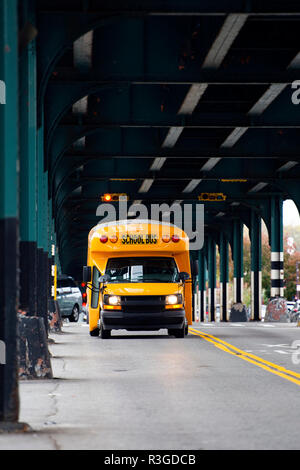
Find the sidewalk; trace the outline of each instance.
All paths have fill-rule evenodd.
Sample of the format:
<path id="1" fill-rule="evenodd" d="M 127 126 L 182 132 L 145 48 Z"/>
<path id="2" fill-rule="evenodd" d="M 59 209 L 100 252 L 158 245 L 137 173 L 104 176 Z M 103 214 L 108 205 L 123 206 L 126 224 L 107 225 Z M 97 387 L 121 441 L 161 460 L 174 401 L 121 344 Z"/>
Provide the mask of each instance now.
<path id="1" fill-rule="evenodd" d="M 89 442 L 89 428 L 84 425 L 90 421 L 89 410 L 82 394 L 82 386 L 84 371 L 84 356 L 75 364 L 82 347 L 86 336 L 72 332 L 68 323 L 63 324 L 63 333 L 59 334 L 52 333 L 49 338 L 55 341 L 49 344 L 53 374 L 53 380 L 19 381 L 20 409 L 19 422 L 27 422 L 33 431 L 22 434 L 0 434 L 0 448 L 9 450 L 16 449 L 40 450 L 61 449 L 56 438 L 63 435 L 65 444 L 70 440 L 70 446 L 80 437 L 79 447 L 84 441 Z M 84 322 L 75 326 L 80 334 L 82 329 L 88 335 L 87 326 Z M 83 425 L 73 418 L 81 414 Z"/>

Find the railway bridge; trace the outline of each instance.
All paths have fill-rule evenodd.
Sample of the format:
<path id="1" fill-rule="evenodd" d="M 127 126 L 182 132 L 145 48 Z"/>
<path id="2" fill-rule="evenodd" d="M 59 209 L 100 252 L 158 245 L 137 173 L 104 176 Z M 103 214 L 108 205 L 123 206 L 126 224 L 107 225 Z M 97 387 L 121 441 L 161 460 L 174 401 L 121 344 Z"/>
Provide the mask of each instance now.
<path id="1" fill-rule="evenodd" d="M 243 302 L 243 228 L 248 227 L 251 244 L 251 260 L 252 320 L 261 319 L 261 225 L 266 224 L 271 252 L 271 296 L 283 296 L 284 275 L 282 206 L 285 199 L 292 199 L 300 211 L 300 132 L 299 88 L 300 84 L 300 9 L 298 1 L 190 0 L 117 1 L 101 2 L 90 0 L 0 0 L 0 223 L 0 337 L 7 345 L 7 365 L 0 367 L 0 421 L 17 421 L 17 315 L 20 310 L 31 316 L 47 316 L 49 299 L 53 298 L 52 265 L 57 265 L 61 271 L 81 281 L 81 268 L 86 262 L 87 235 L 91 227 L 100 221 L 97 211 L 103 195 L 125 195 L 128 203 L 150 208 L 152 204 L 175 204 L 181 208 L 188 204 L 194 218 L 198 204 L 204 205 L 204 243 L 201 249 L 191 250 L 191 258 L 198 260 L 199 271 L 194 280 L 194 288 L 199 294 L 200 320 L 206 315 L 207 280 L 209 320 L 215 321 L 215 288 L 218 280 L 221 287 L 221 321 L 228 321 L 229 260 L 231 256 L 234 268 L 234 302 Z M 217 248 L 220 261 L 219 276 L 216 267 Z"/>

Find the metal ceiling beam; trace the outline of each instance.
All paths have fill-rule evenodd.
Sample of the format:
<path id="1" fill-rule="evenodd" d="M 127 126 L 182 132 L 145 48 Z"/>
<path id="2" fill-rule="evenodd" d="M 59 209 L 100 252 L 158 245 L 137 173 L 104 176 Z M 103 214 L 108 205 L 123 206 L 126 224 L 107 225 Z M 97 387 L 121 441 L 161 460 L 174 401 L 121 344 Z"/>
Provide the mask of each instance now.
<path id="1" fill-rule="evenodd" d="M 210 150 L 193 151 L 180 149 L 170 149 L 167 154 L 168 158 L 180 159 L 183 160 L 187 158 L 196 159 L 202 160 L 200 159 L 216 158 L 211 156 L 214 154 L 219 156 L 217 158 L 232 159 L 270 159 L 290 161 L 291 160 L 300 160 L 300 149 L 294 149 L 294 151 L 285 152 L 285 154 L 279 153 L 275 153 L 274 149 L 270 149 L 270 152 L 260 153 L 256 153 L 252 149 L 247 152 L 243 151 L 231 150 L 230 152 L 217 150 L 216 151 Z M 143 153 L 139 152 L 135 153 L 131 152 L 115 153 L 99 152 L 88 150 L 85 151 L 75 152 L 70 151 L 64 154 L 64 158 L 73 159 L 88 160 L 117 158 L 120 159 L 142 158 L 153 159 L 154 157 L 153 153 Z"/>
<path id="2" fill-rule="evenodd" d="M 233 177 L 221 175 L 216 175 L 211 176 L 209 175 L 202 178 L 191 178 L 196 174 L 191 172 L 185 172 L 181 169 L 178 169 L 179 175 L 173 175 L 167 174 L 154 176 L 156 178 L 148 178 L 147 175 L 140 175 L 133 178 L 124 176 L 117 181 L 126 185 L 146 180 L 148 184 L 144 186 L 149 189 L 154 181 L 159 182 L 183 182 L 190 181 L 189 186 L 189 190 L 186 189 L 182 191 L 187 193 L 193 191 L 202 180 L 204 182 L 209 181 L 217 181 L 225 183 L 227 188 L 230 185 L 243 184 L 247 182 L 254 182 L 263 180 L 272 183 L 278 181 L 278 177 L 274 176 L 270 176 L 270 174 L 261 174 L 256 175 L 253 173 L 250 175 L 245 176 L 245 172 L 241 172 Z M 107 181 L 112 181 L 116 180 L 109 175 L 103 175 L 99 176 L 95 175 L 87 175 L 80 177 L 80 185 L 88 182 Z M 295 181 L 300 179 L 300 173 L 296 175 L 284 176 L 284 181 Z M 77 177 L 74 177 L 74 181 L 77 181 Z M 276 171 L 283 171 L 285 170 L 279 169 Z M 143 193 L 148 191 L 139 191 Z M 124 181 L 120 180 L 124 179 Z"/>
<path id="3" fill-rule="evenodd" d="M 262 96 L 259 99 L 250 109 L 247 114 L 248 116 L 252 117 L 261 115 L 267 108 L 282 92 L 285 88 L 287 84 L 281 83 L 272 83 Z M 247 128 L 243 127 L 239 127 L 234 130 L 222 145 L 223 146 L 232 147 L 247 130 Z M 298 61 L 297 60 L 298 54 L 297 54 L 294 60 Z"/>
<path id="4" fill-rule="evenodd" d="M 183 102 L 178 111 L 177 115 L 184 115 L 186 114 L 191 115 L 196 107 L 199 101 L 205 92 L 208 84 L 192 84 Z M 173 147 L 176 143 L 182 132 L 185 127 L 179 126 L 174 126 L 169 129 L 167 136 L 162 144 L 162 148 L 168 148 Z M 159 157 L 154 159 L 150 169 L 155 171 L 159 171 L 162 167 L 166 160 L 166 158 Z"/>
<path id="5" fill-rule="evenodd" d="M 211 85 L 226 85 L 230 86 L 241 85 L 264 85 L 268 86 L 273 83 L 292 84 L 299 76 L 296 69 L 290 68 L 283 72 L 275 70 L 268 70 L 261 72 L 256 72 L 249 71 L 245 72 L 239 71 L 235 73 L 222 69 L 216 70 L 202 69 L 196 74 L 198 76 L 185 74 L 184 79 L 175 74 L 167 78 L 157 75 L 147 79 L 147 76 L 141 77 L 124 76 L 124 74 L 119 76 L 110 77 L 97 73 L 93 70 L 89 73 L 79 73 L 72 68 L 57 68 L 54 75 L 50 78 L 49 86 L 54 88 L 66 84 L 71 84 L 71 85 L 83 83 L 90 89 L 96 90 L 103 86 L 111 85 L 109 86 L 122 87 L 132 85 L 140 86 L 179 85 L 177 86 L 198 85 L 204 84 Z"/>
<path id="6" fill-rule="evenodd" d="M 277 196 L 286 197 L 288 193 L 276 191 L 260 193 L 255 192 L 242 194 L 232 197 L 227 197 L 226 201 L 223 202 L 224 206 L 227 204 L 236 205 L 243 201 L 254 200 L 258 199 L 261 200 L 268 200 L 272 196 Z M 158 194 L 145 194 L 142 199 L 151 203 L 158 201 L 163 201 L 165 202 L 170 201 L 174 202 L 174 195 L 168 195 L 162 194 L 156 193 Z M 90 202 L 99 203 L 99 197 L 90 197 L 74 198 L 68 197 L 63 202 L 66 208 L 68 204 L 71 206 L 78 203 L 84 204 Z M 202 203 L 204 201 L 199 201 L 197 195 L 187 195 L 181 194 L 182 201 L 193 201 L 198 203 Z M 211 209 L 213 209 L 214 202 L 211 202 Z M 84 213 L 85 209 L 83 206 L 82 210 Z M 66 205 L 66 200 L 69 202 Z M 128 202 L 130 203 L 130 199 Z"/>
<path id="7" fill-rule="evenodd" d="M 37 5 L 37 10 L 39 15 L 47 17 L 51 15 L 70 15 L 87 16 L 92 20 L 93 16 L 99 16 L 118 13 L 119 16 L 124 18 L 141 17 L 170 17 L 183 16 L 187 17 L 204 16 L 223 17 L 233 11 L 238 14 L 245 14 L 245 4 L 243 0 L 235 1 L 234 8 L 230 2 L 223 2 L 222 6 L 219 3 L 208 0 L 197 3 L 197 8 L 195 8 L 195 2 L 191 2 L 189 9 L 189 1 L 186 0 L 182 5 L 167 2 L 163 2 L 154 9 L 153 5 L 142 4 L 140 8 L 137 8 L 137 3 L 126 2 L 126 8 L 124 8 L 124 3 L 115 2 L 115 5 L 108 3 L 106 9 L 102 3 L 100 8 L 96 8 L 94 4 L 89 8 L 86 3 L 81 9 L 75 6 L 70 8 L 70 2 L 64 3 L 62 0 L 59 4 L 53 2 L 52 9 L 48 1 L 46 8 L 41 1 Z M 273 3 L 271 9 L 265 7 L 263 3 L 259 4 L 255 4 L 255 11 L 250 3 L 247 6 L 247 14 L 249 17 L 269 20 L 275 20 L 281 17 L 285 17 L 300 20 L 300 8 L 296 1 L 293 7 L 289 6 L 289 10 L 286 9 L 286 1 Z"/>
<path id="8" fill-rule="evenodd" d="M 75 119 L 64 120 L 59 127 L 61 129 L 78 128 L 82 132 L 94 130 L 121 128 L 124 129 L 146 129 L 153 128 L 162 129 L 167 128 L 172 130 L 166 137 L 162 148 L 168 148 L 173 147 L 172 143 L 177 141 L 183 129 L 234 129 L 230 135 L 226 139 L 221 147 L 232 147 L 234 144 L 248 128 L 261 129 L 299 129 L 300 125 L 299 120 L 293 123 L 286 121 L 281 123 L 277 122 L 266 122 L 262 123 L 258 121 L 239 118 L 233 121 L 226 117 L 222 120 L 219 116 L 219 120 L 213 124 L 208 122 L 210 118 L 200 118 L 190 119 L 181 126 L 174 126 L 174 124 L 166 121 L 161 123 L 157 120 L 149 121 L 149 123 L 140 123 L 132 121 L 110 122 L 90 119 L 86 117 L 79 121 Z M 78 102 L 78 114 L 85 111 L 83 109 L 84 104 Z M 238 120 L 248 125 L 242 126 L 238 126 Z"/>
<path id="9" fill-rule="evenodd" d="M 218 69 L 224 59 L 237 36 L 247 20 L 247 14 L 229 14 L 226 18 L 217 36 L 203 62 L 202 69 Z M 204 84 L 199 89 L 194 91 L 194 96 L 196 92 L 197 99 L 195 104 L 192 108 L 192 112 L 195 108 L 206 89 L 209 84 Z M 184 189 L 183 192 L 192 192 L 198 185 L 202 181 L 193 179 Z M 211 158 L 204 168 L 203 171 L 209 167 L 212 168 L 220 161 L 216 158 Z M 181 108 L 186 109 L 189 99 L 187 95 Z M 190 89 L 190 93 L 192 92 L 194 85 Z M 192 105 L 193 101 L 194 100 L 190 99 Z"/>
<path id="10" fill-rule="evenodd" d="M 245 14 L 229 14 L 225 20 L 222 27 L 219 32 L 206 57 L 202 65 L 202 69 L 210 68 L 213 69 L 218 69 L 228 52 L 233 43 L 247 20 L 248 16 Z M 201 170 L 204 171 L 209 171 L 215 167 L 220 160 L 220 158 L 212 157 L 204 165 Z"/>
<path id="11" fill-rule="evenodd" d="M 207 87 L 207 84 L 192 84 L 184 100 L 181 105 L 177 114 L 178 115 L 192 114 L 194 110 L 197 106 Z M 170 128 L 166 137 L 162 145 L 162 149 L 174 147 L 180 136 L 184 128 L 185 127 L 179 126 L 170 127 Z M 150 170 L 155 171 L 159 171 L 162 167 L 166 161 L 166 157 L 156 157 L 151 165 Z"/>

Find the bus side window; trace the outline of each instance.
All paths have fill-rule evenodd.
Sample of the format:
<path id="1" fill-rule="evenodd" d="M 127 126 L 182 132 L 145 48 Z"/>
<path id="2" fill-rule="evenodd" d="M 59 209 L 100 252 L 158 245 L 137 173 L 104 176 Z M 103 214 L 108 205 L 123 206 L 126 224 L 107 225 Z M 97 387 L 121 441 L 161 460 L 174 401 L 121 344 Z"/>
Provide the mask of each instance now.
<path id="1" fill-rule="evenodd" d="M 91 304 L 91 308 L 96 308 L 98 307 L 99 297 L 99 290 L 100 284 L 99 280 L 100 276 L 100 273 L 96 266 L 93 267 L 92 282 L 92 289 Z"/>

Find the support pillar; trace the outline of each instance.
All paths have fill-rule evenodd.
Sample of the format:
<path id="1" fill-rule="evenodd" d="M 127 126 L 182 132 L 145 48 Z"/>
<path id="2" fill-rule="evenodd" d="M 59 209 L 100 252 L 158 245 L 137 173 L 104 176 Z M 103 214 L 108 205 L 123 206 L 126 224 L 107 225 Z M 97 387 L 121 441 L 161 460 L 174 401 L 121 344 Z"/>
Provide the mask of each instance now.
<path id="1" fill-rule="evenodd" d="M 283 241 L 283 222 L 282 218 L 283 216 L 282 207 L 283 205 L 282 198 L 278 197 L 272 197 L 270 202 L 271 222 L 270 228 L 271 260 L 271 297 L 279 296 L 284 297 L 284 291 L 283 287 L 284 281 L 284 264 Z"/>
<path id="2" fill-rule="evenodd" d="M 200 314 L 200 322 L 204 322 L 205 317 L 206 313 L 206 263 L 204 249 L 200 249 L 198 253 L 198 280 L 199 292 Z"/>
<path id="3" fill-rule="evenodd" d="M 207 241 L 208 245 L 208 309 L 209 321 L 215 321 L 216 293 L 216 244 L 214 240 L 210 237 Z"/>
<path id="4" fill-rule="evenodd" d="M 37 124 L 36 112 L 37 102 L 36 59 L 36 46 L 35 39 L 27 44 L 23 44 L 20 54 L 19 66 L 20 76 L 21 77 L 20 84 L 19 103 L 20 107 L 20 120 L 22 124 L 19 128 L 20 138 L 20 257 L 20 310 L 24 311 L 32 316 L 37 315 L 37 215 L 36 210 L 37 200 L 37 144 L 36 140 Z M 29 21 L 32 25 L 34 23 L 32 2 L 24 1 L 20 8 L 20 17 L 19 21 L 22 28 Z"/>
<path id="5" fill-rule="evenodd" d="M 219 244 L 220 252 L 220 303 L 221 321 L 228 321 L 228 293 L 229 271 L 229 246 L 228 241 L 222 231 L 220 234 L 220 246 Z"/>
<path id="6" fill-rule="evenodd" d="M 243 303 L 243 223 L 239 220 L 234 220 L 233 225 L 233 251 L 234 273 L 234 303 Z"/>
<path id="7" fill-rule="evenodd" d="M 11 425 L 17 425 L 19 413 L 18 377 L 17 307 L 19 290 L 18 265 L 19 254 L 18 249 L 19 234 L 18 229 L 18 205 L 17 201 L 18 189 L 17 169 L 18 157 L 18 39 L 17 0 L 1 0 L 0 5 L 0 72 L 1 88 L 4 93 L 0 102 L 0 224 L 0 330 L 1 352 L 5 349 L 6 354 L 0 356 L 0 427 L 5 429 Z"/>
<path id="8" fill-rule="evenodd" d="M 251 213 L 250 240 L 251 238 L 251 320 L 257 321 L 261 321 L 261 291 L 262 284 L 261 261 L 261 217 L 253 211 Z"/>
<path id="9" fill-rule="evenodd" d="M 42 317 L 44 320 L 46 332 L 48 332 L 48 292 L 49 278 L 48 255 L 48 174 L 44 170 L 44 124 L 42 118 L 41 126 L 38 130 L 37 136 L 38 168 L 37 184 L 38 190 L 38 207 L 37 230 L 38 274 L 38 280 L 37 284 L 38 292 L 37 315 Z"/>

